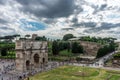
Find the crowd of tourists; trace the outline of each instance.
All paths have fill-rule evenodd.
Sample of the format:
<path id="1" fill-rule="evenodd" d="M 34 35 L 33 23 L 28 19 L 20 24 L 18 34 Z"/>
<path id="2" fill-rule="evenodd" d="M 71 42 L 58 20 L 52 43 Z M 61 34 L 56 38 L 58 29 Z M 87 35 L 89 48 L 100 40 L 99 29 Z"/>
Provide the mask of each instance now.
<path id="1" fill-rule="evenodd" d="M 22 80 L 29 77 L 31 75 L 35 75 L 33 74 L 40 73 L 41 72 L 50 70 L 56 68 L 60 66 L 67 65 L 72 65 L 87 66 L 91 66 L 89 65 L 94 66 L 94 65 L 97 66 L 97 64 L 81 64 L 81 65 L 78 63 L 68 62 L 64 62 L 50 61 L 45 65 L 39 67 L 39 68 L 27 71 L 28 72 L 17 72 L 15 69 L 15 61 L 13 60 L 0 60 L 0 80 Z"/>
<path id="2" fill-rule="evenodd" d="M 15 61 L 14 60 L 4 59 L 0 59 L 0 80 L 12 80 L 11 77 L 12 79 L 11 74 L 8 74 L 9 71 L 14 70 L 15 70 Z"/>
<path id="3" fill-rule="evenodd" d="M 63 64 L 64 63 L 52 62 L 48 62 L 48 64 L 44 65 L 39 68 L 32 70 L 31 70 L 27 72 L 22 72 L 24 73 L 15 71 L 15 61 L 14 60 L 0 59 L 0 80 L 23 80 L 21 79 L 27 78 L 31 75 L 33 75 L 37 73 L 40 73 L 41 72 L 50 70 L 59 66 L 62 66 Z"/>

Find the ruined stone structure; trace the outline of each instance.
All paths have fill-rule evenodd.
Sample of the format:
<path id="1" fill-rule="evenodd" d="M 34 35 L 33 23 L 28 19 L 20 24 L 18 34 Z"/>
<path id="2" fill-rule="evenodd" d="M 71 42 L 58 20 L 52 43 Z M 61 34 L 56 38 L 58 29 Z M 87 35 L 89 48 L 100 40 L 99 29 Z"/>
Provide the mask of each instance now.
<path id="1" fill-rule="evenodd" d="M 48 53 L 47 42 L 45 41 L 40 41 L 42 42 L 38 41 L 26 40 L 20 40 L 16 41 L 16 70 L 19 71 L 23 71 L 21 72 L 28 71 L 40 68 L 47 64 L 48 60 Z"/>
<path id="2" fill-rule="evenodd" d="M 85 55 L 94 56 L 96 56 L 99 48 L 103 46 L 99 44 L 98 43 L 85 41 L 80 41 L 80 43 L 83 47 Z"/>
<path id="3" fill-rule="evenodd" d="M 116 49 L 116 50 L 120 51 L 120 42 L 115 42 L 118 46 Z"/>

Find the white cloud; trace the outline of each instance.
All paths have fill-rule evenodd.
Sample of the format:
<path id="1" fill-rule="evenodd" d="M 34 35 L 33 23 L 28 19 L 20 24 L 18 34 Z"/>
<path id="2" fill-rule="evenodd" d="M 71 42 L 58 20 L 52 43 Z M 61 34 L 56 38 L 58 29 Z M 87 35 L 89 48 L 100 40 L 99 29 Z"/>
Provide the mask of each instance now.
<path id="1" fill-rule="evenodd" d="M 87 35 L 96 36 L 102 36 L 100 37 L 110 36 L 119 38 L 116 34 L 120 35 L 119 30 L 119 28 L 120 26 L 115 26 L 112 28 L 103 30 L 96 32 L 91 32 L 91 34 L 86 32 L 85 31 L 85 30 L 94 29 L 97 27 L 97 28 L 101 28 L 101 23 L 105 22 L 106 23 L 111 23 L 115 24 L 120 23 L 120 0 L 74 0 L 76 1 L 75 3 L 77 6 L 78 7 L 74 9 L 73 13 L 69 14 L 69 16 L 63 16 L 63 11 L 62 13 L 62 17 L 51 18 L 41 17 L 36 16 L 33 14 L 29 12 L 28 13 L 24 13 L 21 9 L 22 8 L 24 8 L 24 6 L 16 1 L 14 0 L 7 0 L 4 5 L 1 5 L 0 3 L 0 19 L 3 19 L 3 21 L 8 21 L 5 23 L 0 23 L 0 26 L 5 26 L 10 28 L 14 30 L 8 30 L 6 31 L 2 29 L 0 29 L 0 34 L 3 35 L 18 33 L 22 34 L 26 34 L 30 33 L 30 34 L 34 33 L 38 33 L 38 34 L 43 36 L 43 35 L 54 38 L 62 38 L 63 35 L 69 33 L 71 33 L 77 36 Z M 23 31 L 25 30 L 21 28 L 21 24 L 20 20 L 23 19 L 25 19 L 29 21 L 39 22 L 44 24 L 48 27 L 44 30 L 32 31 Z M 89 28 L 85 26 L 73 26 L 73 24 L 79 24 L 83 22 L 92 22 L 97 23 L 97 26 L 93 27 L 89 27 Z M 44 9 L 47 7 L 43 5 L 45 4 L 39 5 L 40 6 L 33 4 L 35 5 L 28 5 L 33 7 L 32 9 Z M 51 2 L 47 3 L 48 0 L 46 0 L 45 1 L 47 5 L 49 5 L 48 4 L 52 6 L 56 4 L 57 2 L 57 5 L 59 0 L 54 0 L 52 3 Z M 69 31 L 61 30 L 64 28 L 74 28 L 74 30 L 67 30 Z M 31 25 L 27 26 L 27 25 L 25 26 L 29 28 L 33 27 L 35 27 Z M 76 21 L 73 21 L 73 19 L 76 19 Z M 109 32 L 111 31 L 112 33 Z M 48 1 L 52 1 L 50 0 Z M 55 16 L 55 13 L 54 14 Z M 58 16 L 58 13 L 57 14 Z"/>

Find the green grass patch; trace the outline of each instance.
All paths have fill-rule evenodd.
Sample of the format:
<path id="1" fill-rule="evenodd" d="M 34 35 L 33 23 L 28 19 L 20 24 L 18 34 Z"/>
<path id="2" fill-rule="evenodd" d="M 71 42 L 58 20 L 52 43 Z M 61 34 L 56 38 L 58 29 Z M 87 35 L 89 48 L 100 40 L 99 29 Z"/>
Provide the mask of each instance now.
<path id="1" fill-rule="evenodd" d="M 73 53 L 72 52 L 67 50 L 62 50 L 64 51 L 60 51 L 59 54 L 61 56 L 73 56 Z"/>
<path id="2" fill-rule="evenodd" d="M 48 59 L 52 61 L 68 61 L 69 59 L 69 57 L 57 56 L 49 56 L 49 58 Z"/>
<path id="3" fill-rule="evenodd" d="M 49 71 L 48 72 L 44 72 L 39 74 L 37 74 L 34 76 L 30 77 L 30 80 L 107 80 L 107 78 L 111 77 L 110 78 L 109 80 L 120 80 L 120 74 L 112 73 L 107 70 L 102 69 L 98 69 L 86 67 L 72 66 L 63 66 Z M 117 71 L 112 71 L 115 72 Z"/>

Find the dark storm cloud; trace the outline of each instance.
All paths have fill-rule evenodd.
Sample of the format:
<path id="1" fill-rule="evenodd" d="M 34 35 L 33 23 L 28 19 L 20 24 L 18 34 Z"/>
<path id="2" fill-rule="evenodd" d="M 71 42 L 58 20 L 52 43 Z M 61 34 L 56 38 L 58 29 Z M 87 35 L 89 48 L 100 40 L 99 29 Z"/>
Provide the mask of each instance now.
<path id="1" fill-rule="evenodd" d="M 103 11 L 107 9 L 107 4 L 103 4 L 99 6 L 97 5 L 91 5 L 91 6 L 94 10 L 93 14 L 95 14 L 100 11 Z"/>
<path id="2" fill-rule="evenodd" d="M 78 23 L 77 19 L 74 19 L 73 22 L 74 22 L 72 26 L 75 27 L 96 27 L 97 24 L 94 22 L 82 22 Z"/>
<path id="3" fill-rule="evenodd" d="M 4 4 L 4 0 L 0 0 L 0 4 Z"/>
<path id="4" fill-rule="evenodd" d="M 117 24 L 111 23 L 102 23 L 101 28 L 105 29 L 109 29 L 117 27 L 120 27 L 120 23 L 115 23 Z"/>
<path id="5" fill-rule="evenodd" d="M 101 5 L 99 10 L 104 10 L 107 6 L 107 4 L 102 4 L 104 5 Z"/>
<path id="6" fill-rule="evenodd" d="M 5 20 L 0 18 L 0 23 L 3 24 L 9 22 Z"/>
<path id="7" fill-rule="evenodd" d="M 0 5 L 6 5 L 4 4 L 9 3 L 15 0 L 0 0 Z"/>
<path id="8" fill-rule="evenodd" d="M 23 7 L 22 6 L 21 10 L 26 13 L 31 13 L 38 17 L 54 18 L 59 17 L 66 17 L 73 13 L 75 7 L 74 2 L 74 0 L 17 0 L 17 2 L 19 2 Z"/>
<path id="9" fill-rule="evenodd" d="M 74 30 L 74 28 L 73 28 L 63 28 L 60 30 L 67 30 L 65 31 Z"/>
<path id="10" fill-rule="evenodd" d="M 75 24 L 78 23 L 78 18 L 74 17 L 71 21 L 72 22 Z"/>
<path id="11" fill-rule="evenodd" d="M 51 18 L 48 18 L 42 21 L 47 24 L 56 23 L 57 21 L 56 20 Z"/>
<path id="12" fill-rule="evenodd" d="M 109 31 L 107 32 L 111 34 L 112 33 L 113 33 L 117 35 L 120 34 L 120 31 Z"/>
<path id="13" fill-rule="evenodd" d="M 14 31 L 14 29 L 4 26 L 2 26 L 1 28 L 0 26 L 0 30 L 10 30 Z"/>
<path id="14" fill-rule="evenodd" d="M 91 28 L 84 31 L 88 33 L 90 33 L 94 32 L 92 33 L 97 32 L 104 30 L 108 30 L 112 28 L 119 27 L 120 27 L 120 23 L 115 24 L 111 23 L 101 23 L 101 26 L 93 28 Z"/>

